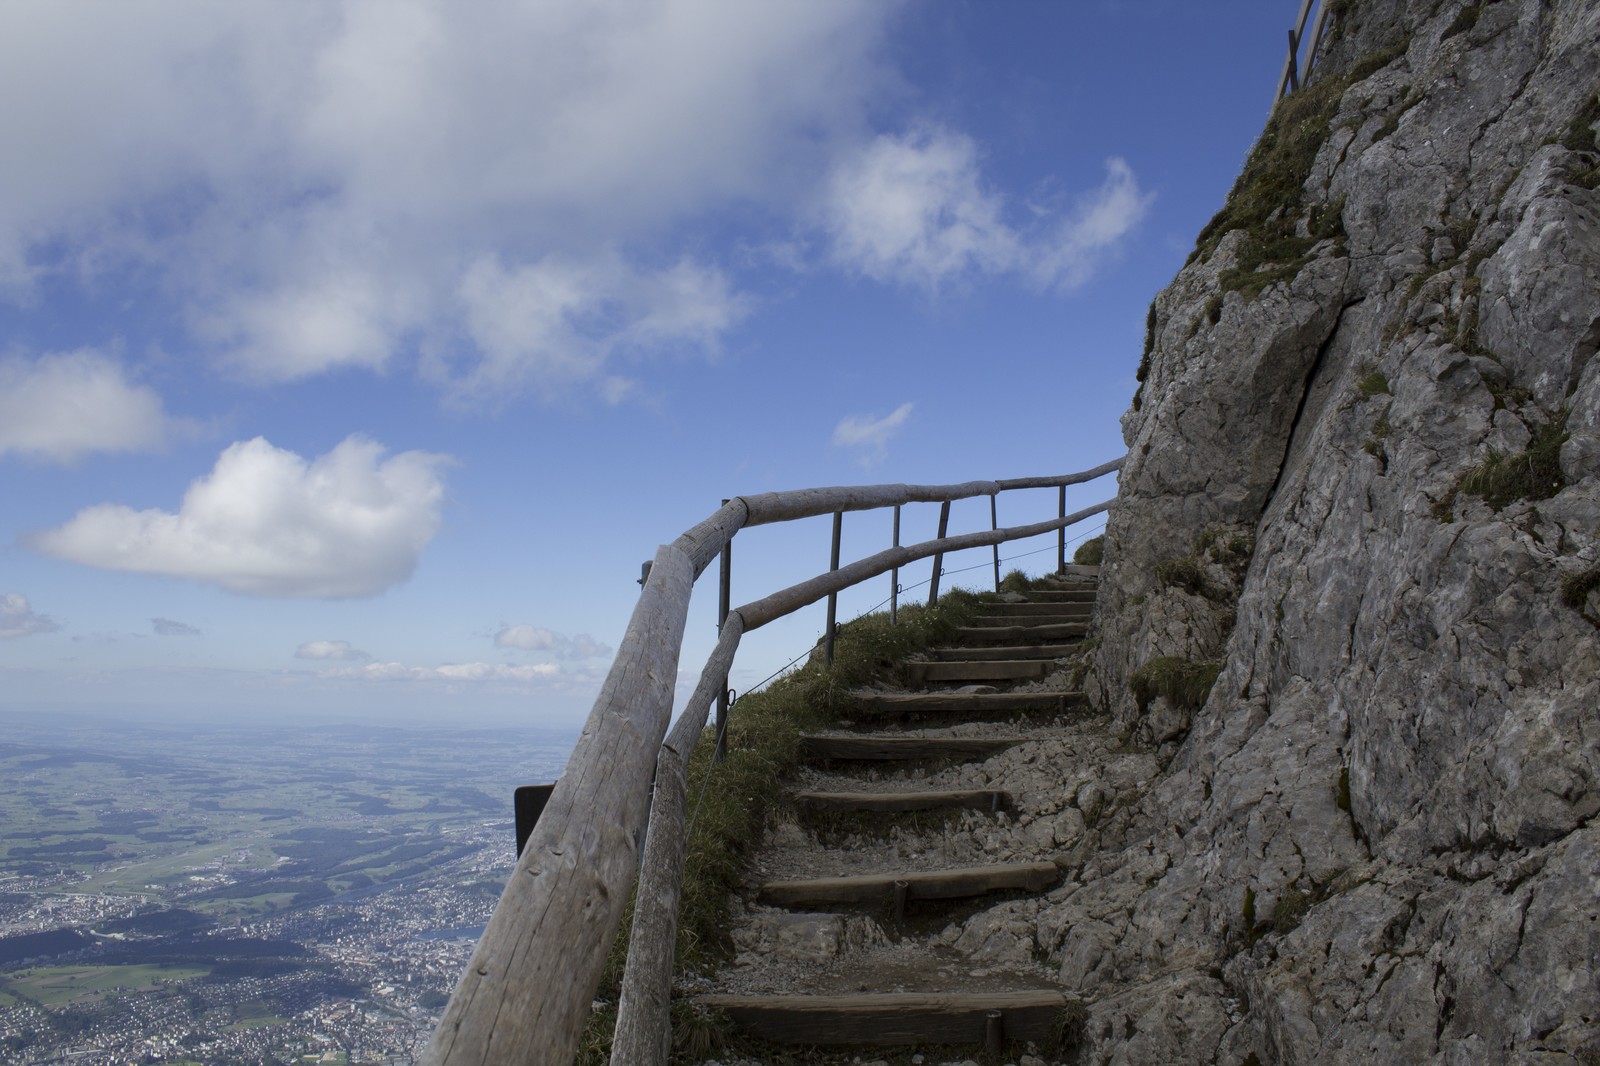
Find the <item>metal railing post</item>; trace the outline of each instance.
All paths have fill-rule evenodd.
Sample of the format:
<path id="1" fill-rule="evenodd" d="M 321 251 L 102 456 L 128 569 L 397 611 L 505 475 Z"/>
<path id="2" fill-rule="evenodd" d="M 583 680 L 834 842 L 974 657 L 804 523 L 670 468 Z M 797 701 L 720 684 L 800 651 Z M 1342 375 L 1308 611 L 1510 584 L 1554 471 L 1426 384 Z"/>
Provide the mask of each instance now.
<path id="1" fill-rule="evenodd" d="M 942 551 L 935 554 L 933 561 L 932 573 L 928 603 L 929 608 L 935 607 L 938 598 L 944 553 Z M 944 539 L 947 533 L 950 505 L 950 501 L 944 501 L 941 505 L 937 534 L 937 539 Z"/>
<path id="2" fill-rule="evenodd" d="M 731 553 L 733 541 L 731 537 L 720 554 L 719 594 L 717 624 L 719 637 L 730 611 L 731 595 Z M 716 727 L 716 737 L 713 761 L 720 762 L 726 758 L 726 738 L 727 718 L 730 705 L 727 686 L 722 684 L 717 700 Z M 721 502 L 725 505 L 730 501 L 725 499 Z"/>
<path id="3" fill-rule="evenodd" d="M 1066 573 L 1066 530 L 1064 526 L 1058 532 L 1058 564 L 1057 573 L 1062 574 Z M 1062 485 L 1059 489 L 1058 518 L 1064 518 L 1066 514 L 1066 486 Z"/>
<path id="4" fill-rule="evenodd" d="M 898 579 L 899 567 L 894 567 L 891 572 L 890 621 L 892 626 L 897 624 L 897 616 L 899 583 Z M 901 522 L 901 505 L 896 505 L 893 509 L 893 547 L 900 548 Z"/>
<path id="5" fill-rule="evenodd" d="M 999 593 L 1001 581 L 1000 570 L 1000 548 L 997 542 L 993 547 L 994 592 Z M 997 494 L 990 494 L 991 531 L 998 529 L 997 512 Z"/>
<path id="6" fill-rule="evenodd" d="M 824 646 L 824 659 L 825 665 L 831 666 L 833 662 L 836 631 L 837 593 L 830 593 L 828 597 L 827 618 Z M 829 571 L 833 572 L 839 569 L 843 512 L 836 511 L 833 516 L 833 529 Z"/>

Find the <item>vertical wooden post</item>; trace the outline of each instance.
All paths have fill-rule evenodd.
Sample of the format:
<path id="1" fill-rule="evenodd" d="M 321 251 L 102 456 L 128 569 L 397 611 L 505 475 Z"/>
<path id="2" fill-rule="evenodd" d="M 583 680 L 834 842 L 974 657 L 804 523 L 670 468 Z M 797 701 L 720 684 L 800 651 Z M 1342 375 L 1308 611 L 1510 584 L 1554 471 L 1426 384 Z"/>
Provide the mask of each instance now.
<path id="1" fill-rule="evenodd" d="M 731 593 L 731 559 L 732 541 L 731 537 L 721 552 L 720 561 L 718 615 L 718 631 L 720 636 L 730 611 Z M 716 737 L 714 749 L 714 761 L 723 762 L 726 756 L 726 730 L 729 705 L 727 684 L 723 684 L 717 698 Z M 729 501 L 725 499 L 721 502 L 725 506 Z"/>
<path id="2" fill-rule="evenodd" d="M 935 554 L 933 561 L 932 573 L 928 603 L 929 608 L 935 607 L 938 598 L 944 553 L 942 551 Z M 944 539 L 947 532 L 950 507 L 950 501 L 944 501 L 941 505 L 940 517 L 938 522 L 937 539 Z"/>
<path id="3" fill-rule="evenodd" d="M 1058 531 L 1058 565 L 1057 574 L 1064 574 L 1066 570 L 1066 527 L 1062 526 Z M 1058 508 L 1058 518 L 1064 519 L 1066 515 L 1066 486 L 1059 486 Z"/>
<path id="4" fill-rule="evenodd" d="M 897 625 L 897 614 L 899 585 L 898 578 L 899 570 L 898 566 L 892 569 L 891 574 L 890 619 L 891 625 Z M 900 544 L 901 526 L 901 506 L 896 504 L 893 510 L 893 547 L 898 548 Z"/>
<path id="5" fill-rule="evenodd" d="M 993 547 L 994 592 L 999 593 L 1001 581 L 1000 570 L 1000 547 L 998 541 Z M 990 494 L 991 531 L 998 529 L 997 512 L 997 494 Z"/>
<path id="6" fill-rule="evenodd" d="M 830 593 L 828 597 L 827 618 L 824 645 L 824 664 L 831 666 L 833 662 L 836 626 L 837 593 Z M 835 511 L 833 517 L 832 541 L 829 572 L 837 571 L 839 569 L 843 511 Z"/>

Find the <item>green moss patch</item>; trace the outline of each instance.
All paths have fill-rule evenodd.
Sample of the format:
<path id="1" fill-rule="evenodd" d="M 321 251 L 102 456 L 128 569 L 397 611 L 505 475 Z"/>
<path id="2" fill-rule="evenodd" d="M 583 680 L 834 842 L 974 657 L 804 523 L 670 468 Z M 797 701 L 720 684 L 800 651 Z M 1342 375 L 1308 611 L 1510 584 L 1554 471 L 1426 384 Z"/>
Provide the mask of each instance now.
<path id="1" fill-rule="evenodd" d="M 1143 713 L 1156 697 L 1164 697 L 1177 706 L 1194 710 L 1203 705 L 1220 673 L 1222 664 L 1219 660 L 1193 661 L 1175 656 L 1162 656 L 1151 659 L 1139 667 L 1129 678 L 1129 687 Z"/>

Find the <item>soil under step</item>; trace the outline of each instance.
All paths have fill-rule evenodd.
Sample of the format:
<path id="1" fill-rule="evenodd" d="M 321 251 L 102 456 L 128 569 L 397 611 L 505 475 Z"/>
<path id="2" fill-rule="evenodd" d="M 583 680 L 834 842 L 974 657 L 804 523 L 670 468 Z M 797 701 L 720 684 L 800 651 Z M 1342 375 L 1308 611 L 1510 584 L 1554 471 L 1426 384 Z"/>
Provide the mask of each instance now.
<path id="1" fill-rule="evenodd" d="M 944 759 L 966 761 L 984 759 L 998 752 L 1028 741 L 1024 736 L 994 737 L 929 737 L 810 735 L 801 738 L 803 755 L 810 761 L 915 761 Z"/>
<path id="2" fill-rule="evenodd" d="M 920 1044 L 985 1044 L 993 1040 L 1046 1042 L 1051 1039 L 1068 998 L 1061 992 L 1042 989 L 993 993 L 872 993 L 843 996 L 742 996 L 730 995 L 697 997 L 698 1004 L 725 1012 L 736 1024 L 753 1035 L 774 1043 L 897 1046 Z"/>
<path id="3" fill-rule="evenodd" d="M 869 905 L 894 902 L 903 883 L 905 901 L 969 898 L 1007 890 L 1042 892 L 1058 884 L 1061 874 L 1054 862 L 1011 863 L 932 871 L 910 871 L 791 881 L 771 882 L 761 886 L 757 897 L 758 903 L 792 909 L 846 904 Z"/>
<path id="4" fill-rule="evenodd" d="M 839 812 L 859 811 L 872 812 L 904 812 L 954 808 L 993 811 L 1007 807 L 1010 802 L 1010 794 L 1002 790 L 978 789 L 928 792 L 825 792 L 805 791 L 796 793 L 793 798 L 798 805 L 809 809 Z"/>

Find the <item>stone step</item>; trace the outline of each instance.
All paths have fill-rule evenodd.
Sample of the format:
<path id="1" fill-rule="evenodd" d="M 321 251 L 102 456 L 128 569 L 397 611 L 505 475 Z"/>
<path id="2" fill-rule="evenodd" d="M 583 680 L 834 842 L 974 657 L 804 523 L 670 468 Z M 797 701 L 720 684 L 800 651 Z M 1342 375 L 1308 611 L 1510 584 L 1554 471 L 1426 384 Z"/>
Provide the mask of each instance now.
<path id="1" fill-rule="evenodd" d="M 910 662 L 905 664 L 907 679 L 914 684 L 949 681 L 1002 681 L 1037 680 L 1049 675 L 1055 668 L 1054 661 L 1045 659 L 1001 660 L 987 659 L 979 660 L 924 662 Z"/>
<path id="2" fill-rule="evenodd" d="M 798 806 L 814 811 L 847 812 L 876 812 L 887 813 L 949 809 L 1001 810 L 1010 804 L 1010 796 L 1005 790 L 975 789 L 926 792 L 904 792 L 876 793 L 803 791 L 794 794 L 793 799 Z"/>
<path id="3" fill-rule="evenodd" d="M 1069 999 L 1062 993 L 1048 988 L 1007 992 L 885 993 L 827 996 L 777 995 L 718 995 L 695 997 L 697 1003 L 726 1013 L 736 1025 L 751 1035 L 773 1043 L 820 1045 L 851 1045 L 899 1046 L 925 1044 L 966 1044 L 983 1046 L 997 1053 L 1006 1042 L 1050 1043 Z"/>
<path id="4" fill-rule="evenodd" d="M 1080 692 L 977 692 L 945 691 L 941 692 L 898 693 L 859 692 L 854 694 L 854 717 L 858 719 L 873 717 L 904 717 L 910 715 L 947 715 L 958 714 L 990 716 L 1020 711 L 1063 711 L 1084 702 Z M 921 664 L 929 666 L 938 666 L 950 664 Z"/>
<path id="5" fill-rule="evenodd" d="M 897 737 L 875 736 L 806 735 L 801 738 L 801 750 L 805 758 L 814 761 L 911 761 L 938 760 L 973 761 L 985 759 L 998 752 L 1027 741 L 1025 736 L 991 737 Z"/>
<path id="6" fill-rule="evenodd" d="M 976 648 L 966 647 L 929 648 L 927 654 L 939 661 L 979 661 L 1033 659 L 1044 659 L 1051 660 L 1070 656 L 1078 650 L 1079 642 L 1029 645 L 1006 645 Z"/>
<path id="7" fill-rule="evenodd" d="M 977 624 L 956 628 L 956 638 L 964 643 L 992 644 L 997 643 L 1022 643 L 1037 642 L 1041 644 L 1071 639 L 1081 639 L 1086 633 L 1088 626 L 1086 621 L 1075 620 L 1058 622 L 1023 624 L 1014 619 L 1005 619 L 989 624 Z"/>
<path id="8" fill-rule="evenodd" d="M 1011 889 L 1043 893 L 1060 881 L 1060 870 L 1051 862 L 1030 863 L 1011 863 L 928 871 L 908 871 L 789 881 L 770 882 L 760 887 L 756 900 L 761 904 L 796 909 L 846 905 L 894 904 L 899 901 L 963 899 Z"/>

